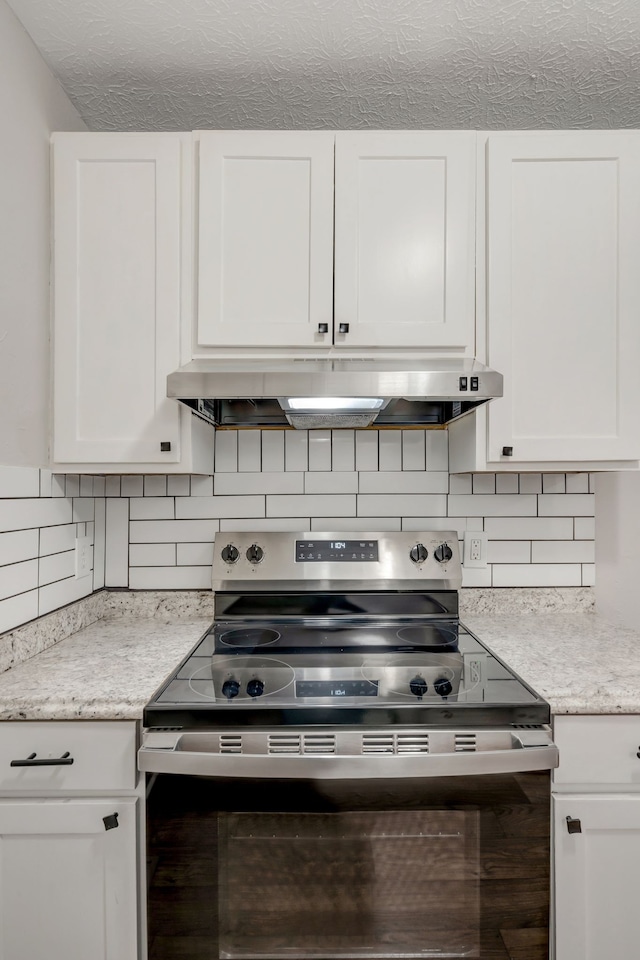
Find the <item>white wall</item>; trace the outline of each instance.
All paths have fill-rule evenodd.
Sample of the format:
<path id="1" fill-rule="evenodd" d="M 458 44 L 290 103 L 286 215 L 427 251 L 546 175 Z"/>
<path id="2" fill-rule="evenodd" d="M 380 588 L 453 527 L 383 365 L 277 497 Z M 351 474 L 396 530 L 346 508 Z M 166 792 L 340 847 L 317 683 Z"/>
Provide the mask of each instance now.
<path id="1" fill-rule="evenodd" d="M 596 606 L 598 613 L 619 624 L 637 628 L 640 621 L 640 472 L 597 474 L 596 479 L 596 565 L 597 569 Z"/>
<path id="2" fill-rule="evenodd" d="M 42 59 L 36 48 L 4 0 L 0 0 L 0 129 L 2 133 L 0 152 L 0 361 L 0 464 L 44 466 L 48 461 L 49 324 L 49 136 L 53 130 L 83 130 L 85 125 Z"/>

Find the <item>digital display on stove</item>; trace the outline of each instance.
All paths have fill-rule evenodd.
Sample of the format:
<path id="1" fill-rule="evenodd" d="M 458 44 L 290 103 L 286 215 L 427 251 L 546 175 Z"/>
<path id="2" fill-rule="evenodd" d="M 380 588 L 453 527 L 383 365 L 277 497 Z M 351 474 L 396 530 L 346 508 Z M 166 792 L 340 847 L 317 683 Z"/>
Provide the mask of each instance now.
<path id="1" fill-rule="evenodd" d="M 296 562 L 334 562 L 338 561 L 351 562 L 378 562 L 378 540 L 322 540 L 306 541 L 296 540 L 296 551 L 295 558 Z"/>
<path id="2" fill-rule="evenodd" d="M 343 681 L 327 680 L 298 680 L 295 685 L 296 691 L 296 697 L 347 697 L 378 696 L 378 681 L 360 680 L 347 680 Z"/>

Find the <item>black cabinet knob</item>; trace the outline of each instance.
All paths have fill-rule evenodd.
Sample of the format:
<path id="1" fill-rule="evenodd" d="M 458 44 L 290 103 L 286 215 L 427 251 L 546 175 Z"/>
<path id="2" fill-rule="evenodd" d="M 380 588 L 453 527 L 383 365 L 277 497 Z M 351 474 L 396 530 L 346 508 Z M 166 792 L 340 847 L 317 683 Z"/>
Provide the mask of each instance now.
<path id="1" fill-rule="evenodd" d="M 513 455 L 513 447 L 511 446 L 503 446 L 502 451 L 502 455 L 506 457 L 509 457 Z"/>
<path id="2" fill-rule="evenodd" d="M 340 323 L 339 326 L 339 333 L 343 334 L 347 334 L 349 331 L 349 323 Z"/>
<path id="3" fill-rule="evenodd" d="M 318 326 L 318 333 L 323 334 L 324 334 L 328 333 L 329 327 L 327 323 L 319 323 Z"/>

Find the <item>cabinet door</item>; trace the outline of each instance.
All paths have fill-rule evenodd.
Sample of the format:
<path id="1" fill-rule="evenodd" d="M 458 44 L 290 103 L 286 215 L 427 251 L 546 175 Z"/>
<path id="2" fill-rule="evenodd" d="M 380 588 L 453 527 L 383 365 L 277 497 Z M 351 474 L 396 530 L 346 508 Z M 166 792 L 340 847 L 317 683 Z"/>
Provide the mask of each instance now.
<path id="1" fill-rule="evenodd" d="M 90 134 L 56 134 L 53 145 L 54 205 L 54 415 L 53 459 L 58 462 L 173 463 L 180 459 L 178 403 L 166 398 L 166 375 L 179 365 L 181 213 L 181 140 L 179 135 Z M 161 444 L 169 442 L 171 450 L 161 451 Z"/>
<path id="2" fill-rule="evenodd" d="M 637 359 L 640 354 L 640 271 L 637 263 L 640 246 L 640 133 L 561 133 L 497 134 L 488 136 L 487 260 L 488 362 L 505 376 L 504 398 L 489 405 L 488 461 L 501 461 L 503 446 L 513 447 L 513 460 L 526 461 L 634 460 L 640 456 L 640 433 L 637 422 L 640 394 Z"/>
<path id="3" fill-rule="evenodd" d="M 199 226 L 198 343 L 203 346 L 325 346 L 331 343 L 333 300 L 333 191 L 334 133 L 241 131 L 237 132 L 203 132 L 199 134 Z"/>
<path id="4" fill-rule="evenodd" d="M 579 796 L 554 797 L 555 837 L 555 904 L 556 960 L 601 960 L 610 956 L 620 960 L 636 960 L 639 949 L 637 918 L 640 883 L 640 796 L 618 795 Z M 569 834 L 566 817 L 580 820 L 582 833 Z"/>
<path id="5" fill-rule="evenodd" d="M 130 797 L 108 800 L 42 800 L 0 801 L 0 960 L 132 960 L 137 958 L 137 916 L 135 800 Z M 117 813 L 118 827 L 106 830 L 103 818 Z"/>
<path id="6" fill-rule="evenodd" d="M 372 346 L 449 348 L 474 354 L 474 276 L 475 170 L 476 133 L 468 132 L 340 132 L 336 136 L 335 343 L 346 347 Z M 340 333 L 340 325 L 348 324 L 348 332 Z"/>

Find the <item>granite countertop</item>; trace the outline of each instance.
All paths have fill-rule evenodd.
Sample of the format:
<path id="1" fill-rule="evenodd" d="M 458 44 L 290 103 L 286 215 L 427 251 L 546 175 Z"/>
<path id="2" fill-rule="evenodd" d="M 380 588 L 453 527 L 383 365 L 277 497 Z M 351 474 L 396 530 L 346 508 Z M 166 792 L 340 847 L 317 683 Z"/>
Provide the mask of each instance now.
<path id="1" fill-rule="evenodd" d="M 75 719 L 141 719 L 143 707 L 161 683 L 192 648 L 212 621 L 208 608 L 177 600 L 168 601 L 145 595 L 143 607 L 130 608 L 122 598 L 99 613 L 103 617 L 63 639 L 0 674 L 0 720 Z M 482 606 L 466 610 L 461 618 L 465 625 L 549 702 L 554 714 L 609 714 L 640 713 L 640 632 L 613 626 L 593 612 L 539 607 L 497 613 L 495 605 L 488 613 Z"/>

